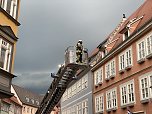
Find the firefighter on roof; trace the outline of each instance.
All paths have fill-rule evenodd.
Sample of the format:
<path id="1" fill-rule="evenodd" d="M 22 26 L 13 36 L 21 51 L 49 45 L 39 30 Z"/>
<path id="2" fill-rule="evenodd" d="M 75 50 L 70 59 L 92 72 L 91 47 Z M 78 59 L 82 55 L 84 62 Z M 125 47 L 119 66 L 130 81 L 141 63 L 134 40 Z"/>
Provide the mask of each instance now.
<path id="1" fill-rule="evenodd" d="M 82 61 L 83 49 L 82 40 L 79 40 L 76 45 L 76 63 L 82 63 Z"/>

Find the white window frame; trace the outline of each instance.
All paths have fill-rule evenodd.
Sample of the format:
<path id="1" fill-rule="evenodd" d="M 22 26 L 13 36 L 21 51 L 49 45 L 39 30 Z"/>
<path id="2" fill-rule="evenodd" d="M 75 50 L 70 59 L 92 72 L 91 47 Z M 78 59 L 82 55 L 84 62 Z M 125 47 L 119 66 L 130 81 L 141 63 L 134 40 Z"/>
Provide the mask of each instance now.
<path id="1" fill-rule="evenodd" d="M 110 64 L 111 66 L 110 62 L 106 64 L 105 67 L 105 76 L 106 80 L 109 80 L 110 78 Z"/>
<path id="2" fill-rule="evenodd" d="M 146 36 L 146 50 L 147 54 L 146 52 L 147 56 L 152 54 L 152 33 Z M 148 45 L 148 38 L 150 41 Z M 150 48 L 150 50 L 147 49 Z M 149 53 L 149 51 L 150 51 L 150 52 Z"/>
<path id="3" fill-rule="evenodd" d="M 137 55 L 137 60 L 140 61 L 141 59 L 145 59 L 146 55 L 146 46 L 145 39 L 143 39 L 137 42 L 137 53 L 138 57 Z M 140 45 L 143 41 L 144 46 L 140 48 L 145 48 L 143 49 L 139 49 L 139 43 Z M 140 53 L 141 53 L 141 54 L 140 55 Z M 140 56 L 141 56 L 141 57 L 140 58 Z"/>
<path id="4" fill-rule="evenodd" d="M 151 89 L 152 85 L 152 72 L 150 72 L 148 73 L 143 75 L 139 77 L 139 81 L 140 93 L 140 98 L 141 102 L 145 103 L 143 102 L 149 102 L 149 99 L 152 98 L 152 87 Z M 142 80 L 146 81 L 145 80 L 146 78 L 147 82 L 148 83 L 144 84 L 146 83 L 142 84 Z M 145 96 L 146 97 L 143 97 L 143 93 Z M 143 92 L 144 90 L 144 94 Z M 147 92 L 147 96 L 146 94 Z M 145 87 L 142 87 L 143 86 Z"/>
<path id="5" fill-rule="evenodd" d="M 2 2 L 3 6 L 0 6 L 1 7 L 6 11 L 7 5 L 7 0 L 2 0 Z"/>
<path id="6" fill-rule="evenodd" d="M 103 67 L 102 67 L 98 69 L 94 72 L 94 85 L 97 86 L 98 84 L 102 84 L 103 82 Z"/>
<path id="7" fill-rule="evenodd" d="M 106 92 L 106 104 L 107 108 L 106 106 L 107 110 L 107 111 L 116 110 L 117 108 L 117 88 L 116 87 L 111 89 L 107 91 Z M 116 94 L 113 94 L 114 93 Z"/>
<path id="8" fill-rule="evenodd" d="M 88 75 L 86 75 L 82 77 L 82 90 L 88 87 Z"/>
<path id="9" fill-rule="evenodd" d="M 103 93 L 96 96 L 95 97 L 95 113 L 103 113 L 104 111 L 104 94 Z"/>
<path id="10" fill-rule="evenodd" d="M 135 96 L 136 98 L 135 92 L 135 88 L 134 79 L 131 80 L 121 85 L 120 86 L 120 95 L 121 103 L 121 107 L 125 107 L 129 105 L 134 105 L 136 101 L 136 100 Z M 130 96 L 129 89 L 129 85 L 133 85 L 133 89 L 131 93 L 133 94 L 133 97 L 131 97 L 135 100 L 133 101 L 129 101 L 129 94 Z M 126 92 L 123 96 L 122 91 L 122 87 L 124 91 L 124 87 L 126 89 L 125 93 Z M 126 100 L 125 104 L 124 102 L 123 104 L 123 98 L 121 97 L 125 96 Z"/>
<path id="11" fill-rule="evenodd" d="M 132 50 L 132 46 L 131 46 L 125 50 L 120 54 L 119 55 L 119 72 L 123 72 L 126 68 L 127 71 L 127 69 L 132 67 L 133 65 L 133 61 Z"/>
<path id="12" fill-rule="evenodd" d="M 79 102 L 76 107 L 77 111 L 76 110 L 77 113 L 75 114 L 81 114 L 82 112 L 81 102 Z"/>
<path id="13" fill-rule="evenodd" d="M 125 51 L 126 56 L 125 54 L 125 67 L 129 67 L 133 65 L 132 59 L 133 61 L 132 54 L 132 47 L 131 47 L 129 48 Z"/>
<path id="14" fill-rule="evenodd" d="M 116 73 L 116 69 L 115 58 L 113 59 L 105 65 L 105 79 L 108 80 L 111 78 L 115 77 Z"/>
<path id="15" fill-rule="evenodd" d="M 88 99 L 87 99 L 83 101 L 82 102 L 82 114 L 88 114 Z M 83 111 L 84 111 L 84 112 L 83 113 Z"/>
<path id="16" fill-rule="evenodd" d="M 1 55 L 1 51 L 2 47 L 6 52 L 5 51 L 4 64 L 3 69 L 1 66 L 0 69 L 1 69 L 5 70 L 9 72 L 10 68 L 10 63 L 11 65 L 10 61 L 11 63 L 12 49 L 12 45 L 8 42 L 3 39 L 0 38 L 0 57 Z"/>
<path id="17" fill-rule="evenodd" d="M 80 92 L 82 89 L 82 80 L 80 78 L 77 83 L 77 92 Z"/>
<path id="18" fill-rule="evenodd" d="M 17 1 L 19 0 L 12 0 L 11 2 L 11 6 L 10 15 L 15 19 L 16 19 L 17 13 L 17 4 L 18 6 Z"/>

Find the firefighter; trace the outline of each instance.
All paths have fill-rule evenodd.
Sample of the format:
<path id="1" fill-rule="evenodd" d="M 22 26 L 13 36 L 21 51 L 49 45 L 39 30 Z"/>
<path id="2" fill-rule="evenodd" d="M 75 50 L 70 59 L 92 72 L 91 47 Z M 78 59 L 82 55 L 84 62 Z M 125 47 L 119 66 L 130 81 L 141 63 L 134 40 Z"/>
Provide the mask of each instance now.
<path id="1" fill-rule="evenodd" d="M 83 49 L 82 40 L 79 40 L 76 45 L 76 63 L 82 63 L 82 61 Z"/>

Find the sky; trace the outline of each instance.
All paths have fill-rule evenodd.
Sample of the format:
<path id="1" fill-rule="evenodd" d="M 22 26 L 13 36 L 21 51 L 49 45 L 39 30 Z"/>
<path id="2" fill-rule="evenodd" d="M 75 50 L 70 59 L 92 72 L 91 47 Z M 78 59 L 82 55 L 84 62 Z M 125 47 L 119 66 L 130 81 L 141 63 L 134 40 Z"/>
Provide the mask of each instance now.
<path id="1" fill-rule="evenodd" d="M 21 24 L 18 34 L 19 39 L 17 43 L 17 49 L 14 68 L 14 72 L 17 77 L 13 79 L 13 83 L 20 86 L 28 89 L 34 92 L 41 94 L 45 94 L 53 79 L 51 78 L 50 73 L 56 73 L 58 69 L 58 65 L 64 63 L 64 53 L 65 49 L 69 46 L 75 46 L 78 40 L 82 40 L 84 47 L 88 48 L 89 53 L 99 45 L 116 27 L 122 19 L 122 14 L 126 14 L 126 17 L 128 17 L 146 0 L 42 0 L 21 0 L 20 13 L 19 21 Z"/>

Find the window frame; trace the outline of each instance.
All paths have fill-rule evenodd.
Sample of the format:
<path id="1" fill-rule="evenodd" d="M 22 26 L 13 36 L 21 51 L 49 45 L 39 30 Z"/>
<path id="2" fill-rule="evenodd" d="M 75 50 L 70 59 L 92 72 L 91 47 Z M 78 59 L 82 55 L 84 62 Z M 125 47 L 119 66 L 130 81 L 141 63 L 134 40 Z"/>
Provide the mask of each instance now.
<path id="1" fill-rule="evenodd" d="M 135 89 L 134 79 L 133 79 L 129 81 L 124 83 L 119 86 L 120 90 L 120 102 L 122 103 L 120 103 L 122 108 L 127 106 L 131 106 L 135 104 L 136 100 Z M 129 101 L 129 94 L 128 89 L 128 85 L 132 85 L 131 84 L 133 85 L 133 95 L 134 101 Z M 122 93 L 122 88 L 126 87 L 124 88 L 126 88 L 126 92 L 124 96 L 126 96 L 126 101 L 124 104 L 122 100 L 123 100 L 122 96 L 123 98 Z"/>
<path id="2" fill-rule="evenodd" d="M 139 81 L 140 93 L 140 99 L 142 103 L 149 102 L 149 98 L 150 100 L 152 97 L 152 87 L 151 89 L 152 85 L 152 73 L 151 75 L 152 72 L 150 72 L 148 73 L 143 75 L 139 77 Z M 146 86 L 147 90 L 148 93 L 147 94 L 148 96 L 147 96 L 143 98 L 142 88 L 143 90 L 142 85 L 144 84 L 140 83 L 142 82 L 140 81 L 144 79 L 147 79 L 147 88 Z M 145 92 L 145 90 L 143 91 Z M 144 85 L 145 87 L 145 84 Z M 145 88 L 144 87 L 144 89 L 145 89 Z M 146 94 L 145 94 L 145 95 L 146 95 Z"/>
<path id="3" fill-rule="evenodd" d="M 98 86 L 98 85 L 103 83 L 103 67 L 98 68 L 95 72 L 94 70 L 94 85 L 97 86 Z"/>
<path id="4" fill-rule="evenodd" d="M 118 101 L 117 96 L 117 87 L 111 89 L 107 91 L 106 92 L 106 109 L 107 111 L 116 110 L 118 106 L 118 102 L 116 101 Z M 113 96 L 113 91 L 115 94 L 115 96 Z M 115 104 L 115 105 L 114 106 L 114 104 Z"/>
<path id="5" fill-rule="evenodd" d="M 94 97 L 95 99 L 95 113 L 103 113 L 104 111 L 104 94 L 102 94 L 104 93 L 100 94 Z M 98 100 L 98 101 L 97 102 L 97 100 Z M 101 101 L 101 102 L 100 103 L 100 101 Z M 98 108 L 98 109 L 97 110 L 97 108 Z"/>

